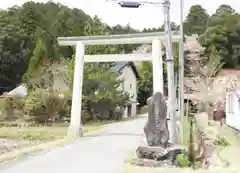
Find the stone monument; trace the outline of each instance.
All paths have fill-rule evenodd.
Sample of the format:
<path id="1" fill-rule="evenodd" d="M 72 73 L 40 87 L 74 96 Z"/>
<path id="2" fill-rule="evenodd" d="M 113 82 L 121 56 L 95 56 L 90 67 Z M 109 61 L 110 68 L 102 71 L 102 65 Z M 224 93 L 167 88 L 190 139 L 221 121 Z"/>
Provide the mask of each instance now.
<path id="1" fill-rule="evenodd" d="M 176 155 L 182 153 L 183 149 L 178 146 L 179 147 L 172 146 L 168 143 L 169 139 L 169 135 L 167 115 L 167 106 L 166 101 L 162 93 L 161 92 L 157 92 L 151 97 L 147 100 L 148 108 L 148 119 L 146 124 L 144 128 L 144 132 L 146 137 L 146 143 L 145 143 L 137 148 L 137 157 L 141 159 L 148 159 L 160 161 L 161 160 L 169 160 L 173 163 L 176 159 Z"/>
<path id="2" fill-rule="evenodd" d="M 165 148 L 167 147 L 167 145 L 169 138 L 169 133 L 167 123 L 167 107 L 166 102 L 162 93 L 158 92 L 151 97 L 147 100 L 148 108 L 148 120 L 144 128 L 144 134 L 145 132 L 147 142 L 149 146 L 161 146 Z"/>

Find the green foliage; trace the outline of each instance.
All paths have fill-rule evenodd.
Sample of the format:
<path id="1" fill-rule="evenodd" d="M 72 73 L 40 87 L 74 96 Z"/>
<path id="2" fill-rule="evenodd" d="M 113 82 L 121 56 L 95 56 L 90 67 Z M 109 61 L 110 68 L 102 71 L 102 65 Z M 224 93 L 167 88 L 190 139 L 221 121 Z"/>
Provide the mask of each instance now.
<path id="1" fill-rule="evenodd" d="M 142 106 L 146 105 L 146 102 L 148 98 L 152 95 L 153 89 L 153 84 L 152 65 L 150 62 L 144 62 L 141 64 L 140 71 L 141 78 L 138 84 L 138 100 L 140 104 L 140 106 Z"/>
<path id="2" fill-rule="evenodd" d="M 189 157 L 186 155 L 182 154 L 178 154 L 176 158 L 177 163 L 179 167 L 184 168 L 189 167 L 191 163 L 190 164 Z"/>
<path id="3" fill-rule="evenodd" d="M 25 114 L 25 119 L 30 121 L 32 120 L 38 122 L 47 122 L 48 117 L 47 116 L 44 111 L 43 105 L 42 104 L 42 100 L 43 90 L 38 89 L 33 92 L 29 93 L 28 97 L 26 98 L 24 110 Z"/>
<path id="4" fill-rule="evenodd" d="M 34 121 L 38 123 L 47 123 L 50 119 L 54 122 L 58 117 L 58 113 L 62 110 L 63 110 L 65 105 L 65 101 L 64 97 L 60 96 L 60 93 L 51 89 L 48 90 L 38 89 L 29 94 L 26 100 L 24 109 L 25 113 L 25 116 L 26 120 Z"/>
<path id="5" fill-rule="evenodd" d="M 204 33 L 200 36 L 199 40 L 201 44 L 205 47 L 205 55 L 208 57 L 214 57 L 211 59 L 217 59 L 223 64 L 220 66 L 230 68 L 238 67 L 240 62 L 239 46 L 240 32 L 240 25 L 239 23 L 240 19 L 240 15 L 234 12 L 236 11 L 229 6 L 223 4 L 217 9 L 216 13 L 212 15 L 209 19 L 208 23 L 208 27 Z"/>
<path id="6" fill-rule="evenodd" d="M 117 26 L 111 27 L 103 23 L 96 17 L 92 18 L 79 9 L 71 9 L 63 5 L 49 1 L 50 2 L 44 3 L 27 2 L 20 6 L 15 6 L 6 10 L 0 10 L 0 72 L 1 70 L 0 81 L 11 88 L 13 88 L 18 84 L 22 82 L 23 76 L 25 74 L 24 81 L 31 85 L 32 81 L 32 78 L 36 78 L 36 72 L 40 77 L 42 71 L 41 66 L 45 65 L 45 60 L 49 63 L 55 62 L 57 60 L 61 57 L 68 58 L 73 56 L 74 52 L 73 47 L 59 47 L 57 43 L 57 37 L 64 36 L 102 35 L 111 34 L 129 33 L 136 32 L 135 30 L 128 26 Z M 119 45 L 115 46 L 92 46 L 87 47 L 86 53 L 92 54 L 93 53 L 115 53 L 130 52 L 135 49 L 138 45 Z M 41 87 L 38 84 L 30 87 L 31 88 Z M 34 81 L 34 83 L 41 83 L 41 82 Z M 37 78 L 39 80 L 43 80 L 38 78 Z"/>
<path id="7" fill-rule="evenodd" d="M 220 5 L 216 11 L 217 16 L 218 15 L 227 14 L 231 14 L 235 13 L 235 10 L 230 6 L 226 4 L 221 4 L 223 5 Z"/>
<path id="8" fill-rule="evenodd" d="M 209 16 L 206 11 L 199 5 L 195 5 L 191 7 L 189 13 L 185 22 L 184 23 L 184 31 L 186 35 L 199 34 L 199 41 L 205 49 L 204 53 L 206 58 L 207 57 L 210 59 L 220 61 L 218 69 L 225 68 L 234 68 L 239 67 L 240 61 L 240 53 L 239 49 L 240 41 L 239 43 L 240 35 L 240 14 L 235 11 L 232 7 L 226 4 L 221 4 L 213 15 Z"/>
<path id="9" fill-rule="evenodd" d="M 65 100 L 64 95 L 60 92 L 58 92 L 50 88 L 43 94 L 42 99 L 42 103 L 46 110 L 46 112 L 49 116 L 53 117 L 52 118 L 53 123 L 57 117 L 59 112 L 65 108 Z"/>
<path id="10" fill-rule="evenodd" d="M 194 145 L 194 134 L 193 123 L 193 119 L 191 118 L 189 118 L 190 127 L 188 128 L 190 128 L 189 133 L 189 137 L 188 152 L 188 156 L 189 160 L 191 163 L 195 163 L 196 155 Z"/>
<path id="11" fill-rule="evenodd" d="M 196 168 L 200 168 L 201 166 L 202 165 L 200 161 L 196 161 L 194 164 L 195 169 Z"/>
<path id="12" fill-rule="evenodd" d="M 225 147 L 229 145 L 230 145 L 230 144 L 226 138 L 226 137 L 219 135 L 218 135 L 214 141 L 214 145 L 216 145 Z"/>
<path id="13" fill-rule="evenodd" d="M 176 158 L 177 165 L 181 168 L 193 167 L 194 168 L 200 168 L 201 166 L 201 162 L 199 161 L 195 161 L 197 162 L 192 163 L 189 158 L 186 154 L 178 154 Z"/>
<path id="14" fill-rule="evenodd" d="M 118 73 L 113 71 L 112 69 L 115 65 L 115 63 L 87 63 L 84 67 L 83 100 L 84 100 L 83 109 L 84 115 L 89 116 L 93 116 L 94 121 L 95 120 L 104 116 L 104 109 L 108 112 L 115 112 L 117 107 L 124 108 L 128 103 L 131 96 L 126 92 L 121 89 L 122 81 L 119 77 Z M 62 62 L 69 68 L 61 74 L 62 78 L 69 87 L 70 89 L 73 85 L 74 61 L 73 59 Z M 100 117 L 96 117 L 99 113 L 101 114 Z"/>
<path id="15" fill-rule="evenodd" d="M 196 34 L 200 35 L 201 34 L 206 30 L 207 26 L 207 24 L 209 16 L 206 11 L 202 6 L 198 5 L 193 5 L 190 9 L 188 14 L 184 23 L 184 33 L 188 35 Z"/>
<path id="16" fill-rule="evenodd" d="M 140 103 L 140 107 L 146 105 L 146 102 L 148 98 L 152 96 L 153 92 L 153 77 L 152 66 L 152 62 L 142 62 L 140 68 L 140 74 L 141 78 L 138 84 L 138 102 Z M 178 70 L 178 64 L 179 50 L 179 44 L 174 43 L 173 45 L 173 49 L 174 65 L 175 74 L 177 74 Z M 166 57 L 163 57 L 163 71 L 164 85 L 166 91 L 167 79 L 167 70 Z"/>
<path id="17" fill-rule="evenodd" d="M 7 120 L 19 118 L 18 116 L 20 115 L 16 115 L 17 110 L 18 111 L 22 113 L 24 105 L 25 98 L 19 97 L 5 97 L 7 98 L 3 98 L 3 100 L 2 104 L 3 110 Z"/>
<path id="18" fill-rule="evenodd" d="M 33 52 L 33 56 L 31 57 L 29 62 L 28 69 L 24 76 L 23 75 L 23 80 L 25 80 L 25 82 L 26 82 L 33 77 L 33 73 L 35 73 L 39 67 L 41 64 L 42 66 L 43 59 L 46 55 L 46 49 L 44 44 L 42 40 L 40 39 L 38 39 L 36 45 L 36 46 Z"/>

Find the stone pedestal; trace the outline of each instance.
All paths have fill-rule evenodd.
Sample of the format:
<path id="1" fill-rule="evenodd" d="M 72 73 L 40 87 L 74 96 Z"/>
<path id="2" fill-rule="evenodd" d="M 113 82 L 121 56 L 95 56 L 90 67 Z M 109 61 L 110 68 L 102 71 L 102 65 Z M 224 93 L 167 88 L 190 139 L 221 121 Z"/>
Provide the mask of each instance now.
<path id="1" fill-rule="evenodd" d="M 168 153 L 168 151 L 162 147 L 148 146 L 139 146 L 137 149 L 136 154 L 137 152 L 137 157 L 142 159 L 146 159 L 157 160 L 157 161 L 165 159 Z"/>
<path id="2" fill-rule="evenodd" d="M 160 146 L 149 146 L 145 145 L 147 146 L 139 146 L 136 151 L 137 157 L 141 159 L 148 159 L 157 161 L 161 161 L 168 160 L 173 164 L 175 161 L 178 154 L 181 154 L 186 152 L 185 148 L 181 146 L 176 146 L 165 148 L 164 148 Z"/>

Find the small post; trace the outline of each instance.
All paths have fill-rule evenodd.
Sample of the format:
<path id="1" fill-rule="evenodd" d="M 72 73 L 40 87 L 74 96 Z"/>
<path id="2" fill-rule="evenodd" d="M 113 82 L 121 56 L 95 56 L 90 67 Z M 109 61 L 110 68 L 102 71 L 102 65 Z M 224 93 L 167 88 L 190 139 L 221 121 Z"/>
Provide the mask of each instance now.
<path id="1" fill-rule="evenodd" d="M 75 58 L 74 75 L 73 88 L 72 97 L 72 101 L 71 116 L 70 125 L 68 131 L 68 136 L 73 137 L 79 137 L 83 136 L 83 129 L 81 120 L 82 100 L 82 93 L 83 77 L 84 59 L 85 45 L 81 42 L 79 41 L 76 45 L 76 53 Z"/>
<path id="2" fill-rule="evenodd" d="M 164 94 L 163 83 L 164 83 L 163 76 L 163 68 L 162 53 L 162 49 L 161 40 L 157 39 L 154 39 L 152 43 L 152 58 L 153 76 L 153 94 L 157 92 L 162 92 L 160 93 Z"/>

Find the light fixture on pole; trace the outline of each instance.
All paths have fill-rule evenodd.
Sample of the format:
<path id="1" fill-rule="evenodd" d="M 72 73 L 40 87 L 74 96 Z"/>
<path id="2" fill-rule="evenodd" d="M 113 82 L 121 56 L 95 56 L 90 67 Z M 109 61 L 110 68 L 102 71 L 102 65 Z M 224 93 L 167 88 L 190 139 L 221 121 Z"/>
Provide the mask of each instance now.
<path id="1" fill-rule="evenodd" d="M 121 7 L 126 8 L 138 8 L 143 4 L 141 4 L 137 2 L 133 2 L 121 1 L 118 3 Z"/>

